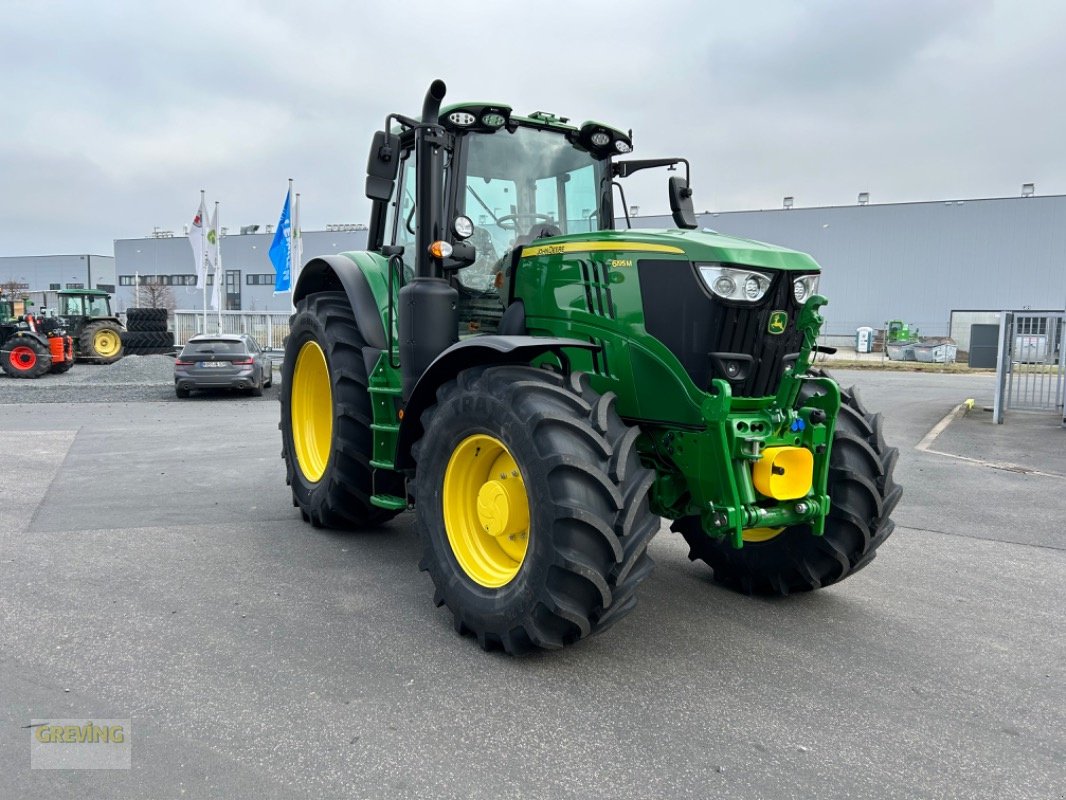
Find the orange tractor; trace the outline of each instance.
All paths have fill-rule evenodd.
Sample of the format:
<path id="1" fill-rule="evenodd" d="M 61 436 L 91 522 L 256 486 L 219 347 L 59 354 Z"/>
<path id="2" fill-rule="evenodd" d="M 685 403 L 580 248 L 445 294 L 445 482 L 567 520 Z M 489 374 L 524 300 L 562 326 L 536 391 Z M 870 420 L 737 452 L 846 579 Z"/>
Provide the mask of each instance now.
<path id="1" fill-rule="evenodd" d="M 15 301 L 0 298 L 0 366 L 8 376 L 16 378 L 36 378 L 48 372 L 60 373 L 71 369 L 75 358 L 73 340 L 55 319 L 39 318 L 31 314 L 16 316 Z"/>

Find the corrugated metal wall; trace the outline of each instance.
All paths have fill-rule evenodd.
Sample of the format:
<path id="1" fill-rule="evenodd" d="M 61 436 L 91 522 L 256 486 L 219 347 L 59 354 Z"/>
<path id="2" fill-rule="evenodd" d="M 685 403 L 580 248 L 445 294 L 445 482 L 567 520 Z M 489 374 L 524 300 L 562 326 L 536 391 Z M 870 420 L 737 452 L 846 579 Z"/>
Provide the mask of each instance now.
<path id="1" fill-rule="evenodd" d="M 860 324 L 879 328 L 887 319 L 903 319 L 919 327 L 924 335 L 948 335 L 952 309 L 1061 308 L 1066 304 L 1066 196 L 1037 197 L 731 212 L 698 215 L 701 225 L 719 232 L 774 243 L 812 254 L 824 270 L 820 291 L 831 300 L 825 311 L 829 334 L 852 333 Z M 644 217 L 634 220 L 634 227 L 674 227 L 669 217 Z"/>

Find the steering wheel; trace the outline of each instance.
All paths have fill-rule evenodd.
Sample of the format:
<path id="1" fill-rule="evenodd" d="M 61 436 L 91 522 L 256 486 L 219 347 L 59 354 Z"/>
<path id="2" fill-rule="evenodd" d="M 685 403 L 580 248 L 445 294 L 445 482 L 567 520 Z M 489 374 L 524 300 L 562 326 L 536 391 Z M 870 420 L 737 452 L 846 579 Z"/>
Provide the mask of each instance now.
<path id="1" fill-rule="evenodd" d="M 539 213 L 530 213 L 528 214 L 507 214 L 494 219 L 494 222 L 502 229 L 507 231 L 518 232 L 518 219 L 528 219 L 541 220 L 548 223 L 552 222 L 553 218 L 551 215 Z M 509 225 L 505 225 L 504 222 L 509 222 Z"/>

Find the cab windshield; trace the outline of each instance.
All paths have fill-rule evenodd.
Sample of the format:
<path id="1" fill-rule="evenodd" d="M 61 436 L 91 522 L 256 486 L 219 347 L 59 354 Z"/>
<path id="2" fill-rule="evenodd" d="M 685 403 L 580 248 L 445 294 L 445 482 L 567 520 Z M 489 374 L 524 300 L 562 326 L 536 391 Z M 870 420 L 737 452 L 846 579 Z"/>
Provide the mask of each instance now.
<path id="1" fill-rule="evenodd" d="M 109 300 L 106 296 L 86 296 L 87 315 L 91 317 L 106 317 L 111 315 Z"/>
<path id="2" fill-rule="evenodd" d="M 493 265 L 512 248 L 539 237 L 599 230 L 597 196 L 605 164 L 571 144 L 562 133 L 520 126 L 512 134 L 505 129 L 490 134 L 472 133 L 464 136 L 463 159 L 465 182 L 456 188 L 456 214 L 468 216 L 476 226 L 471 241 L 477 252 L 477 263 L 458 273 L 459 282 L 470 289 L 488 290 L 493 282 Z"/>
<path id="3" fill-rule="evenodd" d="M 106 317 L 111 316 L 109 300 L 106 296 L 86 296 L 77 295 L 73 296 L 60 296 L 60 315 L 65 316 L 75 316 Z"/>

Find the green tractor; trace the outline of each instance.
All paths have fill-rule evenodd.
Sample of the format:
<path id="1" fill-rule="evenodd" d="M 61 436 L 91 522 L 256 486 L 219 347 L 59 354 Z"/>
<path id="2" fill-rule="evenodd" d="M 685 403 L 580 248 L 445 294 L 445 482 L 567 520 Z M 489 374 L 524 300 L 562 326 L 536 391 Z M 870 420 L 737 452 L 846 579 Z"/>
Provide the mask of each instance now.
<path id="1" fill-rule="evenodd" d="M 806 254 L 696 229 L 686 160 L 630 160 L 631 135 L 595 121 L 576 126 L 548 113 L 516 116 L 506 104 L 468 103 L 441 108 L 446 86 L 433 82 L 418 119 L 391 113 L 371 144 L 366 191 L 373 204 L 366 251 L 311 259 L 303 268 L 294 291 L 295 312 L 286 346 L 280 424 L 288 484 L 304 519 L 315 526 L 369 529 L 414 506 L 422 544 L 421 566 L 433 580 L 436 604 L 449 607 L 457 631 L 474 635 L 481 646 L 514 654 L 561 647 L 605 629 L 634 608 L 636 588 L 652 571 L 647 546 L 665 516 L 720 583 L 746 593 L 785 594 L 832 585 L 867 565 L 895 526 L 889 517 L 902 492 L 892 479 L 897 450 L 885 445 L 880 416 L 867 412 L 857 395 L 812 367 L 825 299 L 816 293 L 820 267 Z M 685 166 L 667 185 L 676 230 L 615 229 L 614 189 L 637 169 Z"/>
<path id="2" fill-rule="evenodd" d="M 101 290 L 83 289 L 64 289 L 56 291 L 40 292 L 31 294 L 32 304 L 39 306 L 41 315 L 57 317 L 75 341 L 75 349 L 78 360 L 106 364 L 114 363 L 123 356 L 122 334 L 125 328 L 111 309 L 109 293 Z"/>

